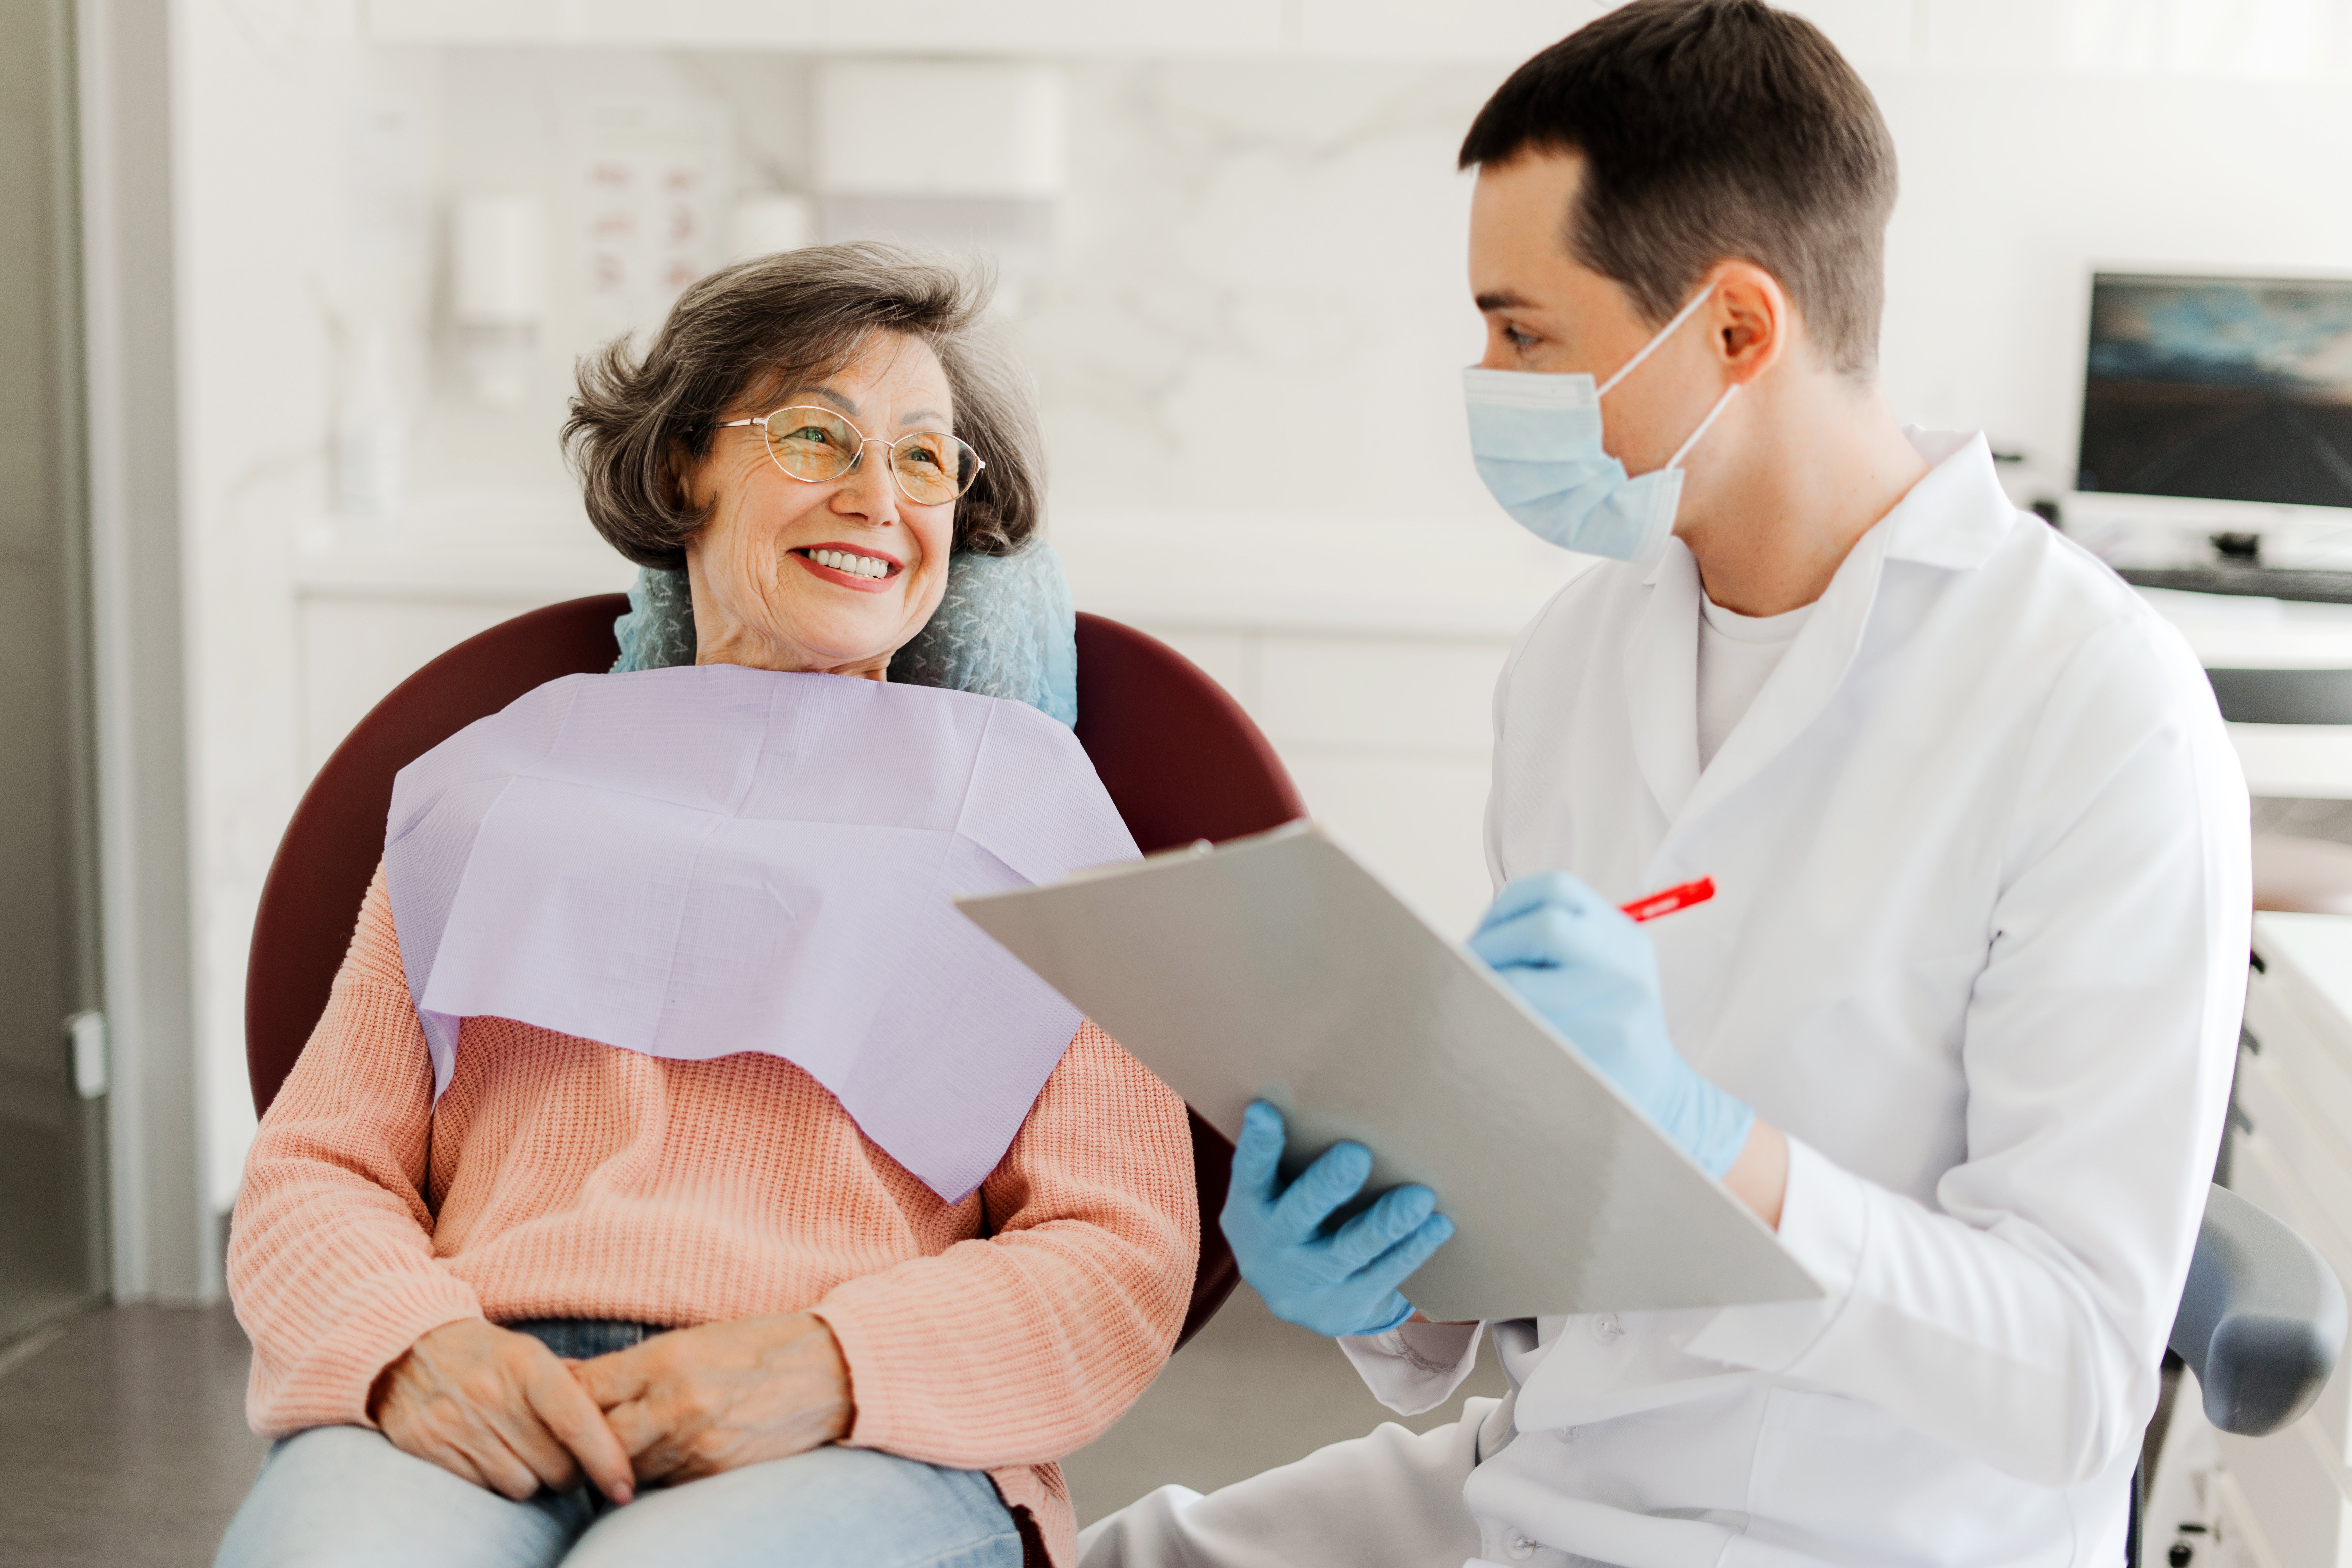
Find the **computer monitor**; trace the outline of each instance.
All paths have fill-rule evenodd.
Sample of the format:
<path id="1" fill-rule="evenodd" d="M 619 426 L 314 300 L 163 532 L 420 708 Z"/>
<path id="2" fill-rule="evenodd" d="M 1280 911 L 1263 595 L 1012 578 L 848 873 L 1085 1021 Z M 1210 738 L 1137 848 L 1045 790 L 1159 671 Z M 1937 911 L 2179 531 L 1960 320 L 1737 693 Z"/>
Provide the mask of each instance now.
<path id="1" fill-rule="evenodd" d="M 2078 468 L 2078 490 L 2352 509 L 2352 281 L 2100 274 L 2095 276 Z"/>

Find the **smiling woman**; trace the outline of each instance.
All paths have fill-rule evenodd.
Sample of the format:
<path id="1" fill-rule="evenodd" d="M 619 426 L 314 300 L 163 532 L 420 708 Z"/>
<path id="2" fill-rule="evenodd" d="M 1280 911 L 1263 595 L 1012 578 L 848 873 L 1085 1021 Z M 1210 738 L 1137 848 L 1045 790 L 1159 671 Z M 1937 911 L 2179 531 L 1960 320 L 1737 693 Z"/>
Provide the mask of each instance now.
<path id="1" fill-rule="evenodd" d="M 950 553 L 1009 554 L 1036 531 L 1042 488 L 1034 410 L 1024 374 L 981 324 L 987 296 L 950 268 L 878 245 L 844 245 L 784 253 L 719 271 L 689 289 L 641 363 L 623 340 L 585 367 L 565 434 L 593 524 L 619 552 L 643 566 L 688 571 L 700 662 L 876 676 L 939 607 Z"/>
<path id="2" fill-rule="evenodd" d="M 1026 381 L 979 330 L 986 296 L 950 268 L 870 245 L 798 251 L 728 269 L 688 290 L 641 362 L 620 343 L 584 367 L 566 436 L 594 526 L 628 558 L 690 584 L 694 664 L 559 679 L 454 736 L 399 774 L 380 870 L 324 1016 L 258 1131 L 234 1221 L 230 1289 L 256 1351 L 248 1415 L 278 1444 L 222 1549 L 223 1564 L 369 1562 L 1015 1566 L 1032 1548 L 1068 1563 L 1075 1525 L 1056 1460 L 1104 1431 L 1152 1379 L 1181 1325 L 1198 1240 L 1185 1110 L 1173 1093 L 955 912 L 946 895 L 1038 882 L 1136 851 L 1059 709 L 887 679 L 949 591 L 950 560 L 1020 552 L 1036 530 L 1039 466 Z"/>

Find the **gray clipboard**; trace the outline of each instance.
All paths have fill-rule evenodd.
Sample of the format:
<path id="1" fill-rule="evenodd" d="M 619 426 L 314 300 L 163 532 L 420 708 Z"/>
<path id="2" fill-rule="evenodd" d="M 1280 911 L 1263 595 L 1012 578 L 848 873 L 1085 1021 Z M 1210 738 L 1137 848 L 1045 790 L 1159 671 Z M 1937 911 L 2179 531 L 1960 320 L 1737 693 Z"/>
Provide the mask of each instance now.
<path id="1" fill-rule="evenodd" d="M 1297 825 L 1216 847 L 1175 851 L 1045 886 L 957 900 L 963 912 L 1118 1039 L 1229 1138 L 1251 1099 L 1268 1099 L 1290 1121 L 1292 1169 L 1339 1139 L 1359 1139 L 1377 1155 L 1370 1191 L 1408 1180 L 1429 1184 L 1458 1230 L 1405 1289 L 1430 1318 L 1451 1321 L 1738 1304 L 1814 1298 L 1822 1291 L 1761 1223 L 1654 1128 L 1479 963 L 1434 930 L 1321 830 Z"/>

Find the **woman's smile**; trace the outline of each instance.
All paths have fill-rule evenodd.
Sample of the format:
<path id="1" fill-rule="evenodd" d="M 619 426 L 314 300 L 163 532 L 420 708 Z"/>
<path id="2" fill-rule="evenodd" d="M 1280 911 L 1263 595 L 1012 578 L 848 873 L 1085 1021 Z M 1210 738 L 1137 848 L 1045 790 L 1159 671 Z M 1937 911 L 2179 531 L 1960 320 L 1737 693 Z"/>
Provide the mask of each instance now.
<path id="1" fill-rule="evenodd" d="M 906 568 L 897 558 L 873 549 L 857 549 L 842 543 L 829 543 L 793 548 L 786 552 L 818 579 L 862 593 L 877 594 L 888 591 Z"/>

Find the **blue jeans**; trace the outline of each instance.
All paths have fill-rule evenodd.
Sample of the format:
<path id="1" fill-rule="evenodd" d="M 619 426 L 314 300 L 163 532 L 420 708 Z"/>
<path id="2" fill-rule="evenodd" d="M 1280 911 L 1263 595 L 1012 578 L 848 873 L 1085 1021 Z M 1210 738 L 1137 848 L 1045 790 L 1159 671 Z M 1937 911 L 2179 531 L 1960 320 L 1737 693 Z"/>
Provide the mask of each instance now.
<path id="1" fill-rule="evenodd" d="M 628 1506 L 615 1509 L 590 1486 L 516 1502 L 396 1448 L 378 1432 L 352 1426 L 314 1428 L 274 1444 L 221 1546 L 215 1568 L 622 1568 L 625 1565 L 680 1563 L 721 1568 L 1021 1568 L 1024 1549 L 1013 1520 L 984 1474 L 950 1469 L 871 1450 L 832 1446 L 672 1487 L 651 1488 Z M 637 1324 L 552 1320 L 507 1324 L 541 1339 L 561 1356 L 584 1359 L 639 1342 L 650 1331 Z"/>

